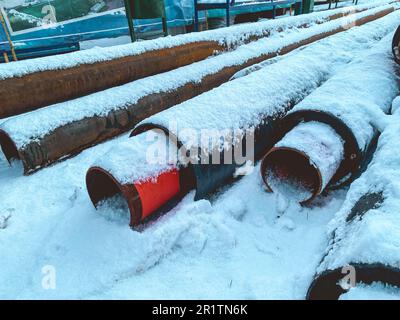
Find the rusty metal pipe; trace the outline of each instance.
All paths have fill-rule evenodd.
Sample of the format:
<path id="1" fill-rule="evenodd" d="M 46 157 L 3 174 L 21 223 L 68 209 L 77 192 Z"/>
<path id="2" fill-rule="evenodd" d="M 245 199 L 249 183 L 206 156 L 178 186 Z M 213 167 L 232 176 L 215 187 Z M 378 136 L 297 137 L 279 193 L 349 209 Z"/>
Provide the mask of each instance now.
<path id="1" fill-rule="evenodd" d="M 308 202 L 328 187 L 337 188 L 354 181 L 368 166 L 375 151 L 380 133 L 384 127 L 376 119 L 390 111 L 392 101 L 398 92 L 398 80 L 394 71 L 396 67 L 391 54 L 391 35 L 389 34 L 383 39 L 377 43 L 361 61 L 351 64 L 326 82 L 294 107 L 280 122 L 274 129 L 273 141 L 279 141 L 271 151 L 267 152 L 261 166 L 261 174 L 270 190 L 288 191 L 296 183 L 300 190 L 307 191 L 310 196 L 302 198 L 300 192 L 292 192 L 291 197 L 297 197 L 300 203 Z M 363 86 L 360 87 L 358 78 L 353 75 L 364 74 Z"/>
<path id="2" fill-rule="evenodd" d="M 285 46 L 278 52 L 262 54 L 239 65 L 228 66 L 217 72 L 206 76 L 199 82 L 193 82 L 189 81 L 183 85 L 171 91 L 150 93 L 135 103 L 126 106 L 122 109 L 113 109 L 107 114 L 103 116 L 97 115 L 68 123 L 58 127 L 40 138 L 33 137 L 29 143 L 17 147 L 13 137 L 13 132 L 8 130 L 3 124 L 0 128 L 0 141 L 5 155 L 8 160 L 15 158 L 22 160 L 25 174 L 31 173 L 36 170 L 76 154 L 85 149 L 130 130 L 138 123 L 148 117 L 212 89 L 226 82 L 238 71 L 251 65 L 292 51 L 298 48 L 338 33 L 345 31 L 354 26 L 359 26 L 380 18 L 394 11 L 393 6 L 360 18 L 346 25 L 342 25 L 328 32 L 318 34 Z M 17 117 L 9 120 L 18 123 L 19 119 Z M 51 112 L 48 107 L 45 112 Z M 26 116 L 36 116 L 32 113 Z M 62 105 L 56 107 L 62 108 Z"/>
<path id="3" fill-rule="evenodd" d="M 276 191 L 288 197 L 293 198 L 303 204 L 308 202 L 321 193 L 326 187 L 339 168 L 343 158 L 344 149 L 342 139 L 329 125 L 316 122 L 308 122 L 300 124 L 286 134 L 265 156 L 262 161 L 261 168 L 261 173 L 264 181 L 270 191 Z"/>
<path id="4" fill-rule="evenodd" d="M 189 39 L 187 44 L 172 46 L 168 44 L 161 48 L 110 60 L 107 56 L 103 57 L 105 61 L 93 62 L 83 62 L 73 67 L 65 68 L 61 65 L 53 70 L 48 70 L 45 63 L 43 70 L 21 76 L 8 77 L 0 81 L 0 119 L 34 110 L 42 107 L 76 98 L 113 87 L 125 84 L 132 81 L 178 68 L 207 58 L 217 53 L 221 53 L 234 48 L 241 44 L 248 43 L 270 35 L 275 28 L 270 26 L 259 32 L 251 33 L 243 33 L 243 37 L 232 44 L 229 38 L 219 40 L 190 40 L 191 35 L 183 35 Z M 354 13 L 365 11 L 365 6 L 352 10 L 330 14 L 321 19 L 316 16 L 311 22 L 320 23 L 336 19 Z M 295 27 L 302 28 L 308 27 L 307 23 L 301 22 Z M 75 59 L 79 53 L 68 54 Z M 283 31 L 285 27 L 278 27 L 277 32 Z M 208 38 L 212 39 L 213 30 Z M 64 59 L 69 56 L 65 54 Z M 136 46 L 141 44 L 132 44 Z"/>
<path id="5" fill-rule="evenodd" d="M 176 143 L 161 130 L 153 129 L 139 135 L 134 139 L 129 139 L 112 149 L 87 171 L 86 178 L 87 191 L 92 202 L 96 208 L 102 205 L 104 201 L 112 199 L 118 203 L 118 201 L 125 201 L 130 212 L 130 224 L 133 228 L 153 218 L 156 212 L 164 209 L 165 205 L 180 200 L 193 186 L 188 168 L 180 168 L 177 161 L 178 148 Z M 151 154 L 156 149 L 157 155 Z"/>

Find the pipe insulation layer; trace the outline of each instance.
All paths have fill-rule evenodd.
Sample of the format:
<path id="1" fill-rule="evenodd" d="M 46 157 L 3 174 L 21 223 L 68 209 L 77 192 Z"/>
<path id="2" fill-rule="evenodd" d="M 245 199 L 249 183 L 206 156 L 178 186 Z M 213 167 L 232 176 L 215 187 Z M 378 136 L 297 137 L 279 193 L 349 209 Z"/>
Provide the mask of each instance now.
<path id="1" fill-rule="evenodd" d="M 372 49 L 358 58 L 312 93 L 290 111 L 286 117 L 282 119 L 275 129 L 274 138 L 278 141 L 283 138 L 277 145 L 278 148 L 287 145 L 296 150 L 299 149 L 318 167 L 326 164 L 329 168 L 325 174 L 320 173 L 320 188 L 319 193 L 328 186 L 337 187 L 352 181 L 364 170 L 373 153 L 382 125 L 379 121 L 381 115 L 389 112 L 391 103 L 398 90 L 396 68 L 391 53 L 388 57 L 388 50 L 392 36 L 388 35 Z M 343 142 L 343 149 L 342 156 L 333 156 L 334 150 L 338 150 L 337 140 L 331 139 L 322 143 L 332 157 L 333 163 L 327 158 L 324 164 L 316 162 L 311 155 L 320 148 L 317 128 L 314 137 L 315 146 L 309 139 L 311 134 L 307 137 L 306 150 L 300 136 L 297 142 L 287 141 L 287 136 L 294 136 L 293 129 L 296 133 L 299 123 L 303 127 L 307 124 L 316 122 L 330 126 L 337 134 Z M 269 182 L 268 169 L 277 161 L 271 158 L 274 154 L 276 149 L 272 149 L 263 160 L 262 164 L 264 181 Z M 306 171 L 305 162 L 292 163 L 291 172 L 300 172 L 309 174 L 304 181 L 315 180 L 315 174 L 313 170 Z M 285 178 L 280 182 L 285 184 Z"/>
<path id="2" fill-rule="evenodd" d="M 400 25 L 397 29 L 393 38 L 392 45 L 393 53 L 395 60 L 399 65 L 400 63 Z"/>
<path id="3" fill-rule="evenodd" d="M 290 29 L 302 28 L 332 20 L 384 4 L 388 1 L 355 7 L 303 16 L 299 16 L 264 22 L 249 24 L 222 29 L 163 38 L 108 48 L 96 48 L 84 51 L 71 53 L 65 55 L 48 57 L 17 62 L 6 66 L 0 64 L 0 119 L 33 110 L 56 103 L 69 100 L 130 82 L 134 80 L 175 69 L 207 58 L 218 52 L 222 52 L 233 49 L 240 45 Z"/>
<path id="4" fill-rule="evenodd" d="M 344 148 L 342 138 L 328 125 L 312 121 L 298 125 L 286 134 L 281 141 L 279 141 L 263 159 L 261 168 L 264 181 L 271 191 L 276 191 L 284 195 L 289 198 L 294 198 L 299 202 L 305 202 L 310 200 L 321 193 L 325 188 L 338 169 L 343 159 Z"/>
<path id="5" fill-rule="evenodd" d="M 305 29 L 300 33 L 291 33 L 284 37 L 274 37 L 259 40 L 218 56 L 161 74 L 141 79 L 125 85 L 59 104 L 54 105 L 10 119 L 1 124 L 0 142 L 7 159 L 17 158 L 22 161 L 25 173 L 29 173 L 59 160 L 75 154 L 84 149 L 116 136 L 131 129 L 138 123 L 147 117 L 190 99 L 227 81 L 239 70 L 253 64 L 290 51 L 333 34 L 348 30 L 342 35 L 336 35 L 330 40 L 316 44 L 319 48 L 307 56 L 299 52 L 307 69 L 297 63 L 290 68 L 303 75 L 309 81 L 299 85 L 307 90 L 310 83 L 315 86 L 314 79 L 325 81 L 332 66 L 348 62 L 359 53 L 369 47 L 375 39 L 380 39 L 394 28 L 394 20 L 399 18 L 398 12 L 393 12 L 394 6 L 384 6 Z M 270 75 L 264 71 L 264 78 L 260 76 L 259 84 L 269 83 L 273 95 L 262 98 L 265 100 L 275 96 L 279 93 L 294 89 L 301 80 L 296 75 L 288 74 L 282 75 L 283 64 L 275 74 Z M 242 81 L 235 80 L 230 91 L 223 96 L 231 96 L 237 92 L 243 97 L 250 97 L 254 94 L 246 80 Z M 347 30 L 355 25 L 361 25 L 382 17 L 379 21 L 370 23 L 359 29 Z M 300 97 L 305 93 L 300 90 L 293 99 Z M 220 101 L 215 110 L 219 110 L 224 103 Z M 311 80 L 308 75 L 311 71 L 315 75 Z M 265 90 L 264 84 L 259 90 Z M 211 104 L 208 99 L 204 104 Z"/>
<path id="6" fill-rule="evenodd" d="M 118 201 L 126 201 L 130 214 L 130 225 L 135 226 L 145 221 L 152 214 L 176 197 L 180 195 L 185 187 L 185 183 L 181 183 L 181 174 L 176 162 L 177 146 L 160 130 L 151 130 L 138 136 L 135 140 L 131 139 L 121 144 L 111 152 L 106 154 L 87 172 L 86 181 L 88 192 L 93 204 L 97 207 L 109 199 L 113 199 L 119 205 Z"/>
<path id="7" fill-rule="evenodd" d="M 156 176 L 159 168 L 147 163 L 139 150 L 135 153 L 126 151 L 125 144 L 137 145 L 143 133 L 151 129 L 161 129 L 168 137 L 173 137 L 182 154 L 205 154 L 209 163 L 179 163 L 181 180 L 187 187 L 181 188 L 182 193 L 195 189 L 194 199 L 202 199 L 232 179 L 237 168 L 247 163 L 247 158 L 252 159 L 251 151 L 244 158 L 225 160 L 225 155 L 244 145 L 248 151 L 254 150 L 254 160 L 259 159 L 272 143 L 272 134 L 274 126 L 292 107 L 344 66 L 383 37 L 393 30 L 399 18 L 399 11 L 389 16 L 361 27 L 323 40 L 311 45 L 279 62 L 228 83 L 151 117 L 145 120 L 136 127 L 128 141 L 116 145 L 104 156 L 92 165 L 97 168 L 122 168 L 117 171 L 139 174 L 146 173 L 146 177 Z M 200 137 L 205 132 L 216 132 L 217 136 L 207 141 L 205 148 Z M 213 164 L 215 149 L 221 164 Z M 283 67 L 291 72 L 282 72 Z M 130 163 L 125 167 L 123 163 Z M 91 175 L 90 169 L 87 176 Z"/>
<path id="8" fill-rule="evenodd" d="M 323 259 L 318 267 L 317 272 L 307 292 L 307 299 L 339 299 L 342 294 L 361 284 L 366 285 L 378 283 L 400 287 L 400 252 L 398 248 L 400 244 L 400 225 L 398 217 L 400 208 L 398 202 L 400 191 L 400 171 L 398 166 L 400 159 L 398 150 L 392 146 L 398 145 L 398 138 L 400 130 L 400 115 L 398 108 L 392 116 L 387 116 L 386 125 L 379 139 L 377 151 L 369 167 L 360 178 L 353 182 L 348 192 L 345 202 L 329 226 L 331 237 Z M 400 97 L 397 97 L 397 106 L 400 106 Z"/>

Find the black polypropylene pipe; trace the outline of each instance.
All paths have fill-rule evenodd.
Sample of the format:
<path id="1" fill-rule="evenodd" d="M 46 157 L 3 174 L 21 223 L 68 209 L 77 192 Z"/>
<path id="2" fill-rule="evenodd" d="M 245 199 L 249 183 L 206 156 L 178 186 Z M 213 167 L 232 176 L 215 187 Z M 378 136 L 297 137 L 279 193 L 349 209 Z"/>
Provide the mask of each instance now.
<path id="1" fill-rule="evenodd" d="M 397 29 L 393 38 L 392 47 L 393 54 L 396 62 L 399 64 L 400 64 L 400 25 Z"/>

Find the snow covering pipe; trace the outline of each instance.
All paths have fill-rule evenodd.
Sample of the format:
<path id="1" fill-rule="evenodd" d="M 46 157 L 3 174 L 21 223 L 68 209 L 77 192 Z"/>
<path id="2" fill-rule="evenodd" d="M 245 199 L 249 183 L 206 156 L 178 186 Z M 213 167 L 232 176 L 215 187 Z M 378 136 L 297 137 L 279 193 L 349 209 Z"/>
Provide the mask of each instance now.
<path id="1" fill-rule="evenodd" d="M 43 60 L 43 66 L 36 71 L 20 76 L 16 75 L 2 79 L 0 73 L 0 119 L 34 110 L 42 107 L 76 98 L 117 86 L 139 79 L 171 70 L 205 59 L 215 54 L 230 50 L 244 43 L 248 43 L 270 35 L 272 30 L 280 32 L 287 28 L 278 25 L 265 28 L 258 27 L 253 33 L 248 28 L 232 41 L 232 37 L 217 30 L 209 32 L 209 37 L 196 35 L 192 40 L 193 34 L 178 36 L 177 44 L 168 39 L 154 40 L 159 42 L 164 40 L 167 44 L 157 43 L 151 48 L 144 52 L 140 52 L 141 43 L 133 44 L 133 52 L 135 46 L 139 46 L 139 53 L 135 53 L 119 58 L 109 59 L 110 49 L 99 49 L 105 53 L 96 63 L 89 55 L 90 51 L 63 55 L 61 59 L 57 57 L 52 57 L 39 60 L 32 60 L 39 65 Z M 300 20 L 294 26 L 300 28 L 308 27 L 311 22 L 321 23 L 366 10 L 366 6 L 356 9 L 324 16 L 321 20 L 317 14 L 307 24 Z M 77 65 L 72 67 L 63 67 L 63 60 L 69 57 L 73 60 L 78 60 Z M 34 62 L 26 61 L 19 64 L 27 64 L 26 69 Z M 216 35 L 222 34 L 221 39 L 215 40 Z M 240 29 L 233 29 L 233 32 L 240 33 Z M 49 68 L 50 63 L 55 64 Z"/>
<path id="2" fill-rule="evenodd" d="M 152 143 L 146 140 L 146 132 L 137 137 L 136 142 L 130 139 L 118 150 L 107 154 L 95 165 L 90 168 L 86 175 L 86 184 L 88 193 L 93 204 L 96 208 L 106 200 L 114 198 L 120 195 L 127 204 L 130 212 L 130 227 L 136 227 L 153 218 L 165 210 L 174 206 L 193 186 L 193 181 L 187 168 L 181 168 L 167 158 L 163 160 L 157 160 L 154 165 L 149 165 L 149 169 L 142 166 L 152 159 L 146 158 L 148 149 Z M 168 154 L 177 152 L 176 144 L 172 141 L 161 130 L 152 130 L 157 140 L 161 140 L 162 145 L 157 144 L 157 148 L 169 147 Z M 136 169 L 141 166 L 142 171 Z"/>
<path id="3" fill-rule="evenodd" d="M 311 200 L 323 191 L 338 169 L 342 160 L 343 154 L 343 142 L 336 132 L 328 125 L 316 122 L 308 122 L 299 124 L 285 135 L 282 140 L 275 145 L 266 155 L 262 161 L 261 170 L 264 181 L 270 191 L 276 191 L 285 195 L 296 198 L 299 202 L 304 203 Z"/>
<path id="4" fill-rule="evenodd" d="M 342 208 L 336 215 L 331 227 L 331 238 L 307 292 L 306 298 L 312 300 L 331 300 L 338 299 L 351 288 L 360 284 L 366 285 L 379 282 L 388 285 L 400 287 L 400 260 L 399 251 L 396 246 L 399 241 L 399 197 L 400 187 L 398 183 L 400 176 L 400 170 L 398 166 L 400 162 L 400 157 L 396 147 L 399 143 L 398 134 L 400 127 L 400 96 L 393 101 L 391 109 L 393 113 L 390 117 L 378 141 L 379 145 L 371 164 L 361 177 L 351 185 Z"/>
<path id="5" fill-rule="evenodd" d="M 332 30 L 308 37 L 300 41 L 297 40 L 275 52 L 264 54 L 238 65 L 228 66 L 217 72 L 204 76 L 200 82 L 189 81 L 175 89 L 164 92 L 156 92 L 147 94 L 134 104 L 129 104 L 124 108 L 111 108 L 108 114 L 102 116 L 96 115 L 79 120 L 57 127 L 40 138 L 33 137 L 29 142 L 18 146 L 13 137 L 19 136 L 2 124 L 0 131 L 0 143 L 6 158 L 10 161 L 14 159 L 19 159 L 23 162 L 24 173 L 28 174 L 62 159 L 76 154 L 85 149 L 130 130 L 138 123 L 148 117 L 190 99 L 214 88 L 226 82 L 238 71 L 271 58 L 288 53 L 298 48 L 330 36 L 347 30 L 355 26 L 359 26 L 383 17 L 394 11 L 393 7 L 386 7 L 380 11 L 375 12 L 340 26 Z M 5 122 L 15 122 L 15 127 L 19 127 L 18 123 L 19 119 L 16 117 Z M 23 116 L 35 117 L 35 112 Z M 52 117 L 50 110 L 42 109 L 49 113 L 49 118 Z"/>
<path id="6" fill-rule="evenodd" d="M 178 169 L 174 169 L 160 174 L 145 181 L 140 181 L 125 183 L 119 181 L 111 174 L 103 169 L 98 167 L 91 167 L 87 173 L 86 179 L 87 189 L 93 204 L 97 207 L 100 202 L 117 195 L 121 194 L 128 204 L 131 218 L 129 223 L 132 227 L 136 226 L 145 221 L 155 212 L 180 193 L 180 175 Z"/>
<path id="7" fill-rule="evenodd" d="M 226 145 L 231 152 L 237 146 L 243 145 L 247 146 L 247 141 L 251 141 L 249 146 L 254 146 L 254 160 L 258 160 L 274 144 L 271 137 L 277 122 L 292 108 L 294 103 L 313 90 L 329 76 L 317 66 L 306 69 L 298 63 L 298 57 L 289 57 L 286 61 L 287 66 L 292 70 L 291 74 L 283 76 L 279 71 L 281 67 L 277 64 L 273 65 L 268 69 L 263 69 L 178 105 L 173 108 L 153 116 L 143 122 L 134 129 L 129 140 L 114 145 L 109 152 L 94 163 L 93 167 L 112 173 L 116 181 L 131 182 L 138 173 L 141 178 L 153 177 L 168 169 L 149 166 L 144 157 L 146 150 L 141 150 L 143 134 L 151 130 L 160 129 L 165 135 L 172 138 L 185 156 L 188 150 L 199 149 L 195 154 L 200 155 L 210 156 L 209 162 L 191 163 L 186 167 L 179 167 L 181 186 L 180 196 L 190 190 L 195 188 L 195 200 L 204 198 L 233 179 L 236 169 L 245 162 L 236 162 L 237 158 L 230 158 L 230 162 L 224 160 Z M 183 128 L 188 128 L 197 135 L 204 129 L 214 128 L 220 136 L 216 137 L 211 144 L 206 143 L 207 150 L 203 153 L 202 146 L 199 139 L 188 137 Z M 346 51 L 348 41 L 365 43 L 365 35 L 364 30 L 355 30 L 356 35 L 343 35 L 343 50 Z M 273 99 L 268 99 L 278 88 L 265 87 L 264 82 L 282 83 L 282 90 L 287 90 L 284 96 L 278 95 Z M 238 135 L 231 136 L 232 130 L 237 129 L 240 123 L 246 127 L 255 128 L 252 135 Z M 247 95 L 254 90 L 261 91 L 257 98 L 262 104 L 247 105 Z M 323 50 L 319 57 L 326 57 L 325 63 L 333 65 L 337 60 Z M 340 130 L 343 126 L 344 138 L 348 128 L 338 120 L 335 127 L 335 121 L 331 121 L 334 129 Z M 344 157 L 348 150 L 353 151 L 351 143 L 344 143 Z M 214 150 L 218 150 L 216 155 L 221 157 L 218 165 L 214 163 L 215 157 Z M 224 132 L 223 128 L 230 128 L 227 140 Z M 220 105 L 227 105 L 225 112 L 221 112 Z M 375 25 L 365 28 L 371 31 L 375 30 Z M 309 64 L 314 63 L 314 58 L 306 59 Z M 89 193 L 95 193 L 96 183 Z M 92 174 L 96 171 L 89 170 L 88 177 Z M 179 127 L 170 124 L 175 122 L 179 123 Z M 321 113 L 320 121 L 326 115 Z M 234 88 L 236 95 L 230 94 Z M 220 142 L 224 141 L 222 151 Z M 325 45 L 330 48 L 330 41 Z M 249 124 L 248 119 L 252 119 Z"/>
<path id="8" fill-rule="evenodd" d="M 337 188 L 352 181 L 365 169 L 373 154 L 381 130 L 378 123 L 374 123 L 375 118 L 383 113 L 388 113 L 390 109 L 389 101 L 398 90 L 394 64 L 391 56 L 388 52 L 391 39 L 387 36 L 371 49 L 371 54 L 358 63 L 350 64 L 348 68 L 333 77 L 298 104 L 284 117 L 274 129 L 273 140 L 278 142 L 272 150 L 268 151 L 261 164 L 261 173 L 265 182 L 271 191 L 276 189 L 283 190 L 290 184 L 292 188 L 296 183 L 312 195 L 308 199 L 302 199 L 299 192 L 292 192 L 293 197 L 299 197 L 299 202 L 309 201 L 328 187 Z M 359 77 L 351 76 L 363 74 L 363 86 L 359 86 Z M 315 125 L 325 126 L 325 131 Z M 381 61 L 378 66 L 376 60 Z M 331 132 L 327 131 L 328 126 Z"/>
<path id="9" fill-rule="evenodd" d="M 400 26 L 399 26 L 396 31 L 394 36 L 393 39 L 392 45 L 393 53 L 395 60 L 399 65 L 400 63 Z"/>

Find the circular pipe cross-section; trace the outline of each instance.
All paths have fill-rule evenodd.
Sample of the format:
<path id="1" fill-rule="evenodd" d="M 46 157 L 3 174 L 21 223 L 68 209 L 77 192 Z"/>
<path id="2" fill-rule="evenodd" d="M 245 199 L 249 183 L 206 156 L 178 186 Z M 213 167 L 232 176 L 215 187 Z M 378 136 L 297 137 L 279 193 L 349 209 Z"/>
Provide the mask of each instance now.
<path id="1" fill-rule="evenodd" d="M 180 181 L 178 168 L 170 171 L 164 172 L 157 176 L 144 181 L 122 184 L 111 174 L 105 170 L 99 167 L 91 167 L 87 173 L 86 180 L 88 193 L 95 207 L 102 203 L 105 200 L 120 195 L 124 198 L 128 205 L 130 213 L 130 225 L 133 227 L 144 221 L 180 192 Z"/>
<path id="2" fill-rule="evenodd" d="M 331 180 L 340 166 L 343 159 L 344 148 L 342 139 L 329 125 L 317 122 L 307 122 L 298 125 L 284 136 L 266 155 L 262 160 L 261 169 L 261 173 L 264 181 L 270 191 L 277 191 L 302 203 L 310 201 L 324 190 Z"/>
<path id="3" fill-rule="evenodd" d="M 399 65 L 400 63 L 400 26 L 399 26 L 396 31 L 393 39 L 392 46 L 393 53 L 395 60 Z"/>

